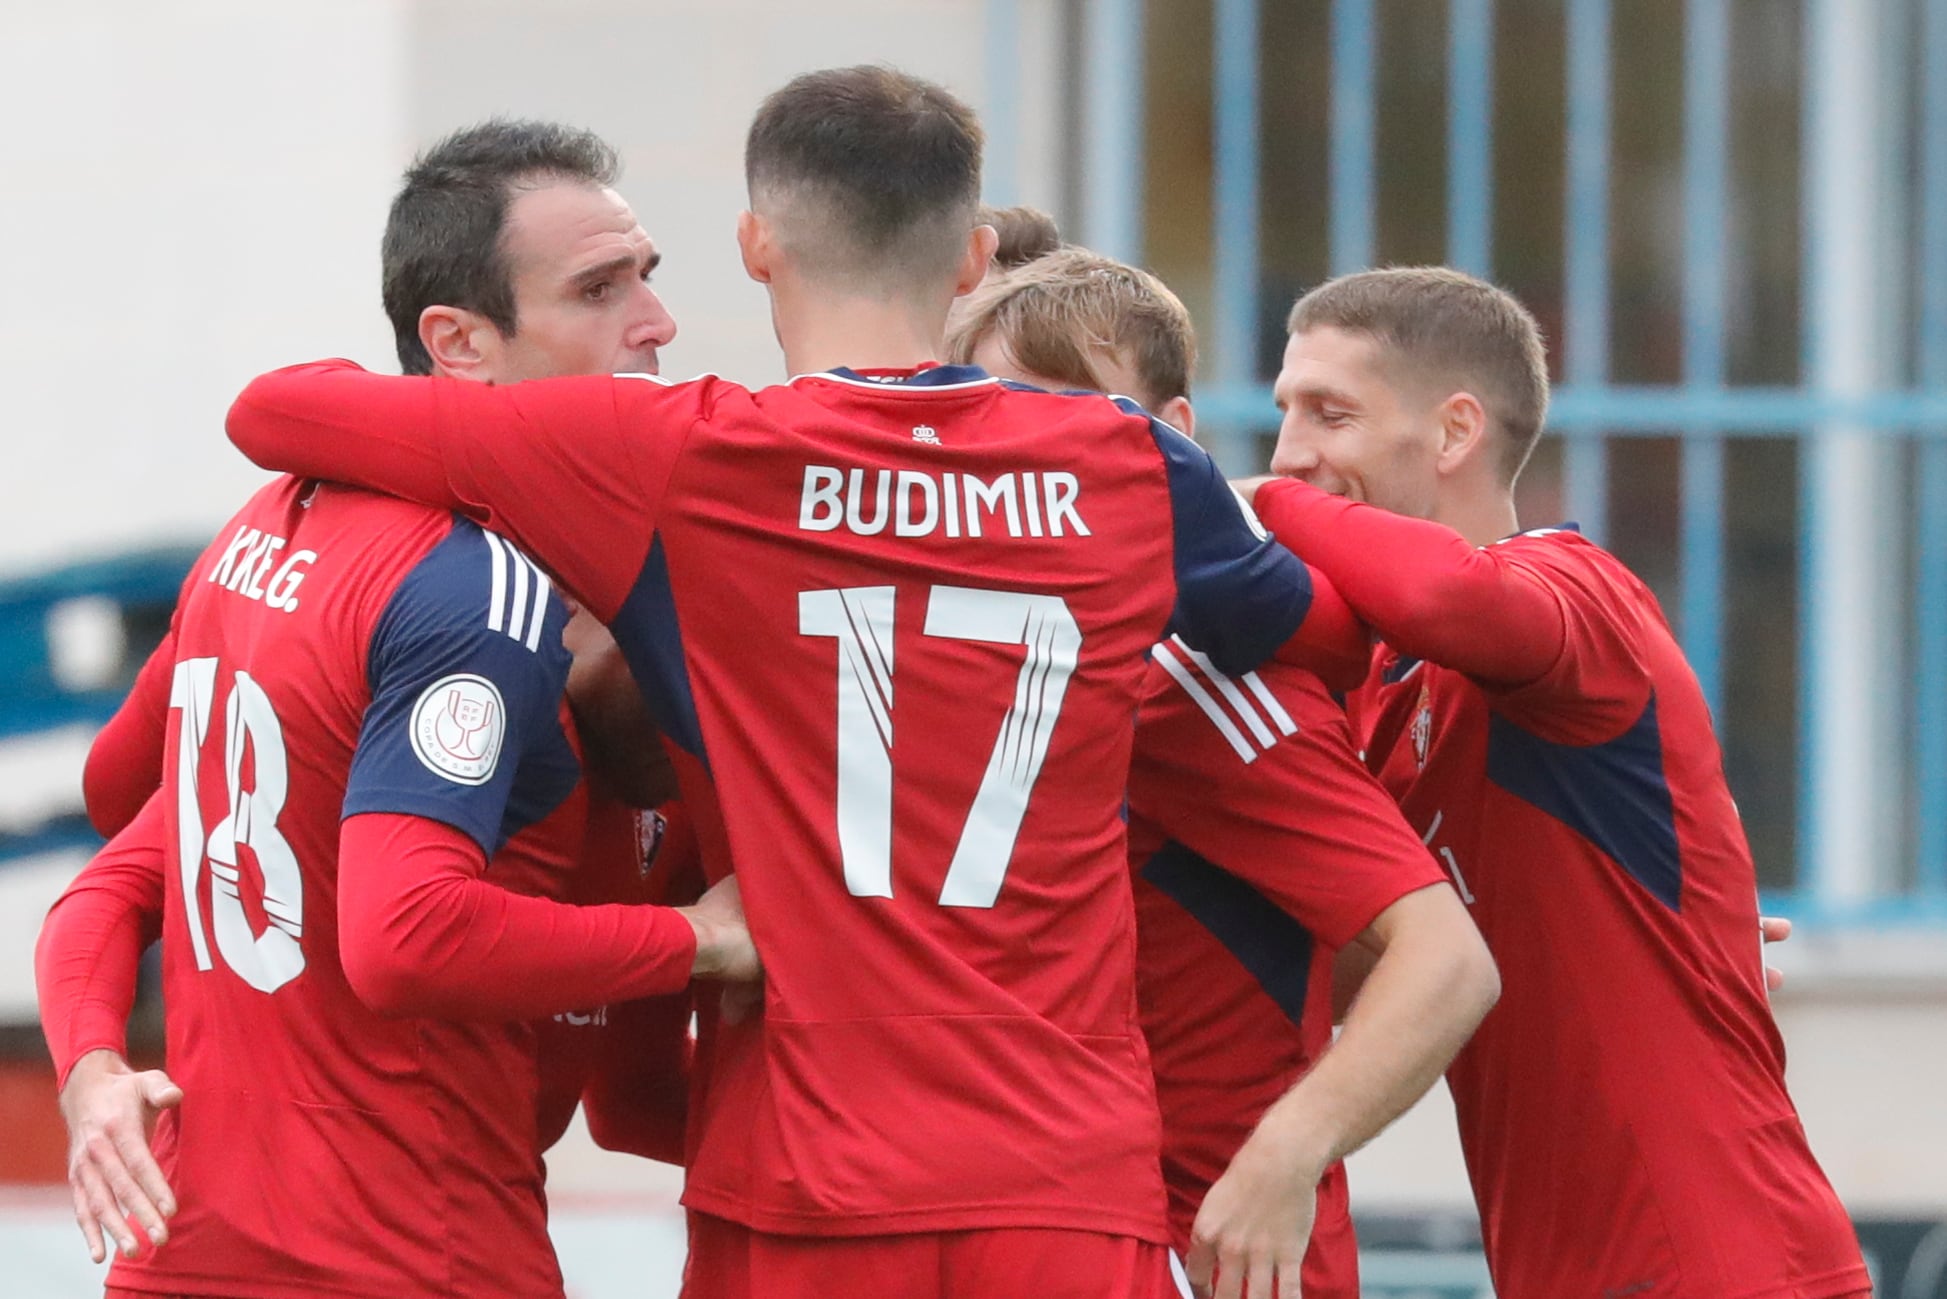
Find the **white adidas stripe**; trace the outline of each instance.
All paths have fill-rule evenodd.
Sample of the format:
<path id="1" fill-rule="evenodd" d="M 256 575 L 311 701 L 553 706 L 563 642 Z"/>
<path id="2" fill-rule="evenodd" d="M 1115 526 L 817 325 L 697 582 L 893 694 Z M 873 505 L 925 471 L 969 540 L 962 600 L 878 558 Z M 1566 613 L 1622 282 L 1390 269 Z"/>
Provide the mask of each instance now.
<path id="1" fill-rule="evenodd" d="M 1257 756 L 1275 745 L 1279 737 L 1297 734 L 1298 726 L 1255 671 L 1241 678 L 1250 696 L 1234 680 L 1214 666 L 1208 657 L 1173 635 L 1170 641 L 1157 645 L 1152 652 L 1159 664 L 1180 684 L 1246 763 L 1254 762 Z M 1231 707 L 1228 711 L 1182 660 L 1188 659 Z M 1239 720 L 1250 733 L 1248 738 L 1238 724 Z"/>
<path id="2" fill-rule="evenodd" d="M 491 534 L 483 534 L 488 545 L 491 562 L 491 586 L 488 617 L 488 628 L 493 631 L 503 631 L 505 614 L 506 561 L 498 543 L 498 539 Z"/>
<path id="3" fill-rule="evenodd" d="M 1263 682 L 1257 672 L 1253 671 L 1243 678 L 1246 685 L 1263 706 L 1282 736 L 1294 735 L 1298 728 L 1276 697 Z"/>
<path id="4" fill-rule="evenodd" d="M 1173 638 L 1225 698 L 1248 727 L 1262 748 L 1268 748 L 1276 742 L 1270 729 L 1244 694 L 1228 676 L 1215 668 L 1207 656 L 1185 644 L 1180 638 Z"/>
<path id="5" fill-rule="evenodd" d="M 551 587 L 546 574 L 537 566 L 528 561 L 533 570 L 535 582 L 535 598 L 525 645 L 530 652 L 537 652 L 545 620 L 546 607 Z"/>
<path id="6" fill-rule="evenodd" d="M 1258 755 L 1258 751 L 1225 712 L 1223 708 L 1178 658 L 1168 642 L 1156 644 L 1151 655 L 1198 705 L 1244 763 L 1253 763 Z"/>
<path id="7" fill-rule="evenodd" d="M 491 582 L 487 622 L 488 628 L 521 642 L 531 651 L 537 651 L 545 619 L 546 607 L 551 585 L 545 574 L 512 543 L 491 533 L 483 533 L 489 549 L 491 564 Z M 511 568 L 511 600 L 508 577 Z"/>
<path id="8" fill-rule="evenodd" d="M 513 591 L 506 634 L 516 640 L 521 640 L 524 635 L 529 602 L 530 570 L 519 553 L 508 546 L 512 559 Z M 501 545 L 508 545 L 503 539 Z"/>

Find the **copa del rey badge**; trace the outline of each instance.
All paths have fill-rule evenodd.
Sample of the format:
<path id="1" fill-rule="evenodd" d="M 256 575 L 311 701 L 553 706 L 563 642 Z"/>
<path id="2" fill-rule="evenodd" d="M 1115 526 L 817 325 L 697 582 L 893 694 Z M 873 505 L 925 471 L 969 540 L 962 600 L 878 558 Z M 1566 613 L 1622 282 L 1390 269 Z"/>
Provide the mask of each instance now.
<path id="1" fill-rule="evenodd" d="M 466 785 L 481 785 L 490 779 L 495 771 L 505 735 L 505 707 L 500 692 L 491 681 L 474 674 L 454 674 L 437 681 L 423 692 L 414 706 L 410 721 L 410 736 L 413 750 L 424 765 L 447 779 Z"/>

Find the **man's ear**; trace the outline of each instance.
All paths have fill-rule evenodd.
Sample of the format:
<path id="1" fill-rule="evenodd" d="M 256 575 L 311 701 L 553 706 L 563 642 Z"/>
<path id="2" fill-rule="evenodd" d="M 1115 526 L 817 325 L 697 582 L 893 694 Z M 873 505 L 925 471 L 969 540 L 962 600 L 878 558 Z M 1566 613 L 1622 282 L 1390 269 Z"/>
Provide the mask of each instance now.
<path id="1" fill-rule="evenodd" d="M 751 210 L 740 211 L 737 221 L 737 239 L 744 268 L 749 278 L 761 284 L 768 284 L 772 281 L 776 256 L 775 242 L 768 222 Z"/>
<path id="2" fill-rule="evenodd" d="M 1481 461 L 1482 457 L 1491 454 L 1490 439 L 1486 411 L 1477 396 L 1463 390 L 1454 392 L 1441 403 L 1437 413 L 1440 424 L 1440 445 L 1436 464 L 1442 473 L 1452 473 L 1464 465 Z"/>
<path id="3" fill-rule="evenodd" d="M 435 372 L 487 382 L 491 381 L 488 333 L 497 341 L 498 331 L 483 317 L 466 309 L 434 304 L 423 309 L 418 324 L 419 339 L 431 359 Z"/>
<path id="4" fill-rule="evenodd" d="M 956 297 L 969 293 L 980 284 L 987 274 L 998 244 L 998 234 L 992 225 L 976 225 L 969 234 L 966 248 L 959 268 L 954 292 Z"/>
<path id="5" fill-rule="evenodd" d="M 1179 395 L 1167 401 L 1152 413 L 1159 419 L 1194 439 L 1195 435 L 1195 419 L 1194 412 L 1187 397 Z"/>

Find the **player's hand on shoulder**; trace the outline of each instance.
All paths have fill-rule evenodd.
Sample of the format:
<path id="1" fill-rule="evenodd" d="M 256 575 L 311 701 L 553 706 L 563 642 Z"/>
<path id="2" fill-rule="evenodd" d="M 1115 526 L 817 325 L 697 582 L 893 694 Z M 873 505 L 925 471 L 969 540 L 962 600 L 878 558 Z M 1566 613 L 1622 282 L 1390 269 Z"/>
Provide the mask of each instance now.
<path id="1" fill-rule="evenodd" d="M 166 1221 L 176 1210 L 175 1198 L 151 1152 L 148 1137 L 157 1114 L 181 1102 L 182 1092 L 162 1070 L 134 1071 L 118 1053 L 104 1049 L 87 1052 L 74 1066 L 58 1098 L 69 1133 L 68 1175 L 77 1220 L 96 1263 L 106 1258 L 105 1234 L 126 1257 L 134 1258 L 142 1247 L 131 1218 L 158 1247 L 168 1239 Z"/>
<path id="2" fill-rule="evenodd" d="M 1188 1277 L 1199 1299 L 1238 1299 L 1277 1294 L 1295 1295 L 1315 1216 L 1318 1170 L 1304 1160 L 1294 1160 L 1261 1128 L 1241 1147 L 1223 1175 L 1210 1188 L 1193 1223 L 1190 1250 L 1184 1264 Z"/>
<path id="3" fill-rule="evenodd" d="M 696 930 L 697 953 L 693 970 L 695 977 L 716 979 L 731 982 L 754 982 L 762 979 L 763 967 L 745 920 L 739 884 L 734 874 L 708 889 L 694 905 L 678 909 Z"/>

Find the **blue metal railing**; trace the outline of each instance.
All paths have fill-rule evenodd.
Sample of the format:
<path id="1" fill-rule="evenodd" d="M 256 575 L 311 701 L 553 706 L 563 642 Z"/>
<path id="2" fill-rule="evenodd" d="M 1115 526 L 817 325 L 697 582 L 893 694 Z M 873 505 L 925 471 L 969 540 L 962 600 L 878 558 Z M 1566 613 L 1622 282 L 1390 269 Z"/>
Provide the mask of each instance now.
<path id="1" fill-rule="evenodd" d="M 159 624 L 173 607 L 185 573 L 199 551 L 194 547 L 165 547 L 130 555 L 73 565 L 47 573 L 0 582 L 0 740 L 79 724 L 100 725 L 120 706 L 126 689 L 120 684 L 81 688 L 62 683 L 49 630 L 54 613 L 63 605 L 77 599 L 104 599 L 126 610 L 144 610 Z M 20 829 L 0 832 L 0 862 L 72 848 L 93 848 L 101 842 L 81 813 L 78 782 L 73 805 L 48 809 L 44 821 Z"/>
<path id="2" fill-rule="evenodd" d="M 50 729 L 78 722 L 100 724 L 122 703 L 123 687 L 76 688 L 63 684 L 57 671 L 49 632 L 51 615 L 64 603 L 83 598 L 105 599 L 126 608 L 147 608 L 164 617 L 173 608 L 182 579 L 199 551 L 197 547 L 162 547 L 134 554 L 76 564 L 42 574 L 0 582 L 0 737 Z"/>
<path id="3" fill-rule="evenodd" d="M 1728 383 L 1733 19 L 1730 0 L 1689 0 L 1684 9 L 1682 88 L 1681 383 L 1667 387 L 1612 383 L 1611 204 L 1616 83 L 1615 0 L 1567 0 L 1563 12 L 1564 135 L 1562 382 L 1554 396 L 1549 427 L 1562 438 L 1566 511 L 1598 539 L 1609 533 L 1609 446 L 1616 438 L 1679 438 L 1678 587 L 1671 612 L 1707 697 L 1722 718 L 1726 676 L 1727 456 L 1732 438 L 1793 438 L 1800 451 L 1798 835 L 1797 888 L 1771 903 L 1804 916 L 1890 922 L 1947 920 L 1947 646 L 1947 5 L 1918 6 L 1917 181 L 1914 185 L 1915 382 L 1861 381 L 1831 358 L 1857 340 L 1857 297 L 1828 255 L 1838 241 L 1874 241 L 1878 230 L 1832 227 L 1855 159 L 1828 131 L 1835 102 L 1858 111 L 1862 96 L 1888 94 L 1854 64 L 1834 63 L 1824 34 L 1859 17 L 1843 0 L 1803 0 L 1804 377 L 1797 388 Z M 1862 753 L 1850 710 L 1860 685 L 1834 691 L 1836 653 L 1858 654 L 1860 641 L 1834 625 L 1833 547 L 1859 546 L 1856 510 L 1834 520 L 1820 465 L 1858 466 L 1856 433 L 1913 458 L 1912 576 L 1901 615 L 1910 629 L 1911 737 L 1865 753 L 1887 783 L 1913 791 L 1913 888 L 1903 890 L 1888 871 L 1835 878 L 1834 827 L 1849 823 L 1830 808 L 1858 798 L 1859 786 L 1829 755 Z M 1196 404 L 1217 456 L 1237 472 L 1258 468 L 1255 434 L 1276 425 L 1267 381 L 1257 367 L 1264 288 L 1257 221 L 1264 152 L 1259 67 L 1262 0 L 1213 0 L 1210 362 Z M 1087 0 L 1089 126 L 1084 153 L 1089 199 L 1082 237 L 1117 255 L 1142 260 L 1142 90 L 1129 70 L 1142 66 L 1142 0 Z M 1328 267 L 1335 274 L 1372 264 L 1377 254 L 1378 5 L 1372 0 L 1332 0 L 1329 11 Z M 1446 253 L 1452 264 L 1491 276 L 1495 272 L 1495 0 L 1447 0 Z M 1874 851 L 1908 851 L 1891 838 Z"/>
<path id="4" fill-rule="evenodd" d="M 1935 438 L 1918 449 L 1917 589 L 1914 616 L 1915 718 L 1912 761 L 1915 784 L 1925 808 L 1916 833 L 1916 885 L 1922 895 L 1947 896 L 1947 814 L 1939 805 L 1947 786 L 1947 675 L 1937 669 L 1947 662 L 1947 542 L 1947 440 Z M 1936 392 L 1947 390 L 1947 11 L 1937 4 L 1927 6 L 1923 15 L 1921 117 L 1926 126 L 1921 143 L 1918 228 L 1919 300 L 1917 379 L 1922 386 Z"/>

